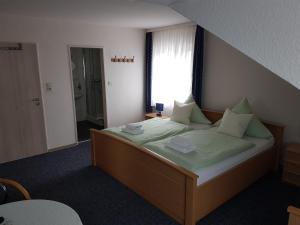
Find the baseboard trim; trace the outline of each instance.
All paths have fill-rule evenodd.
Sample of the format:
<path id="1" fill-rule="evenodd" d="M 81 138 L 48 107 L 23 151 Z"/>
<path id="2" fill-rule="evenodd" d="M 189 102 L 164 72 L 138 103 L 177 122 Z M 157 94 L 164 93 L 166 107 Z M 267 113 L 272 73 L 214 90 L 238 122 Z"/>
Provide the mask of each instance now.
<path id="1" fill-rule="evenodd" d="M 73 143 L 73 144 L 61 146 L 54 148 L 48 149 L 48 152 L 52 152 L 65 149 L 68 148 L 73 147 L 78 145 L 78 143 Z"/>
<path id="2" fill-rule="evenodd" d="M 90 137 L 89 139 L 81 141 L 78 141 L 78 144 L 91 141 Z"/>

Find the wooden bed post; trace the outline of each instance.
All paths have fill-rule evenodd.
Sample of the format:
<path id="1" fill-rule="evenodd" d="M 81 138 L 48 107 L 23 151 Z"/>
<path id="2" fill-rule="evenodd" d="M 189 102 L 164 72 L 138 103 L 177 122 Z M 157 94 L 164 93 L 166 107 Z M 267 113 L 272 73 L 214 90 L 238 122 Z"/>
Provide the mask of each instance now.
<path id="1" fill-rule="evenodd" d="M 299 225 L 300 223 L 300 209 L 292 206 L 289 206 L 288 209 L 289 215 L 290 213 L 289 218 L 289 225 Z"/>
<path id="2" fill-rule="evenodd" d="M 197 179 L 190 177 L 186 176 L 186 192 L 185 211 L 185 216 L 184 225 L 195 225 L 196 223 L 196 197 L 197 183 L 196 185 Z"/>
<path id="3" fill-rule="evenodd" d="M 91 155 L 92 165 L 95 166 L 96 166 L 95 153 L 95 137 L 94 132 L 95 134 L 95 129 L 90 129 L 91 146 Z"/>

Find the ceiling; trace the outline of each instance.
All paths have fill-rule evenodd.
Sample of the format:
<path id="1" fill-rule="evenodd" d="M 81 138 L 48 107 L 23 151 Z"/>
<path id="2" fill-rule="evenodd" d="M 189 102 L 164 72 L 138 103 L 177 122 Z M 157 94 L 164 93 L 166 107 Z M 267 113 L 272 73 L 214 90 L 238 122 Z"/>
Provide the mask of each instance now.
<path id="1" fill-rule="evenodd" d="M 151 28 L 178 24 L 190 21 L 173 10 L 170 7 L 155 3 L 161 3 L 157 1 L 150 2 L 146 0 L 25 0 L 0 0 L 0 13 L 11 14 L 26 16 L 47 18 L 89 23 L 102 25 L 138 28 Z M 173 1 L 169 0 L 168 3 Z"/>

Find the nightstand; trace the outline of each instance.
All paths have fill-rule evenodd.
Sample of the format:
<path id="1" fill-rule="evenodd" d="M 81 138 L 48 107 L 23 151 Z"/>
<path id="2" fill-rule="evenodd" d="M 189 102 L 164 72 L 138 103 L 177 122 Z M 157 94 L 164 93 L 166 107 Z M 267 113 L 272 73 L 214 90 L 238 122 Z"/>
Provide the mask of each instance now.
<path id="1" fill-rule="evenodd" d="M 284 162 L 283 175 L 282 180 L 285 182 L 295 185 L 300 186 L 300 144 L 288 144 L 288 145 L 285 150 Z"/>
<path id="2" fill-rule="evenodd" d="M 145 120 L 155 118 L 156 117 L 164 119 L 169 118 L 168 116 L 156 116 L 158 115 L 154 112 L 155 113 L 146 113 L 145 116 Z"/>

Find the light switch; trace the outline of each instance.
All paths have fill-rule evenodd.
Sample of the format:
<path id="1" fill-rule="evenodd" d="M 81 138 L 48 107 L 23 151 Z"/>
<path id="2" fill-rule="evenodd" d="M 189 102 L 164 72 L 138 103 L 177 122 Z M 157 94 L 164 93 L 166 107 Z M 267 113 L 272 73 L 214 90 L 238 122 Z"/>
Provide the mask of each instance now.
<path id="1" fill-rule="evenodd" d="M 46 90 L 48 91 L 52 91 L 52 83 L 50 82 L 46 82 Z"/>

